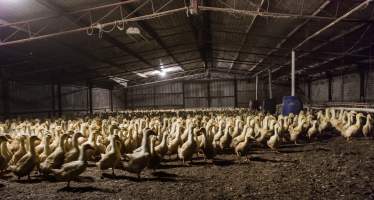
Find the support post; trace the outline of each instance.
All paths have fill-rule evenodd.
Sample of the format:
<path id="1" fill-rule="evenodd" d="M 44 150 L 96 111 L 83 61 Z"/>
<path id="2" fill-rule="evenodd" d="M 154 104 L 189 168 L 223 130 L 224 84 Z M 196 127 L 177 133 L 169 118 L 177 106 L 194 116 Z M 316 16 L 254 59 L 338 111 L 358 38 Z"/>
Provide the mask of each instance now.
<path id="1" fill-rule="evenodd" d="M 273 98 L 272 91 L 272 76 L 270 68 L 268 71 L 268 83 L 269 95 L 269 99 L 272 99 Z"/>
<path id="2" fill-rule="evenodd" d="M 238 102 L 237 87 L 237 80 L 235 77 L 234 82 L 234 96 L 235 106 L 234 104 L 235 108 L 238 107 Z"/>
<path id="3" fill-rule="evenodd" d="M 312 101 L 311 96 L 311 82 L 312 81 L 308 80 L 307 85 L 308 89 L 307 87 L 308 91 L 308 98 L 310 102 Z"/>
<path id="4" fill-rule="evenodd" d="M 124 103 L 123 101 L 124 105 L 124 109 L 126 109 L 128 105 L 127 96 L 127 90 L 128 90 L 126 87 L 124 90 L 123 88 L 124 99 Z"/>
<path id="5" fill-rule="evenodd" d="M 92 84 L 90 81 L 88 84 L 88 98 L 89 114 L 92 115 L 93 113 L 93 106 L 92 101 L 93 103 L 92 98 Z"/>
<path id="6" fill-rule="evenodd" d="M 4 117 L 7 118 L 9 117 L 10 112 L 9 107 L 10 109 L 9 98 L 9 81 L 3 75 L 2 78 L 2 95 L 3 107 Z"/>
<path id="7" fill-rule="evenodd" d="M 295 96 L 295 52 L 293 49 L 291 55 L 291 60 L 292 64 L 291 67 L 291 96 Z"/>
<path id="8" fill-rule="evenodd" d="M 258 98 L 258 75 L 256 75 L 255 84 L 255 99 L 257 102 Z"/>
<path id="9" fill-rule="evenodd" d="M 211 103 L 210 92 L 210 80 L 208 80 L 207 83 L 207 93 L 208 107 L 211 107 Z"/>
<path id="10" fill-rule="evenodd" d="M 365 69 L 361 68 L 359 68 L 360 82 L 360 100 L 361 102 L 365 102 L 366 98 L 365 89 Z"/>
<path id="11" fill-rule="evenodd" d="M 109 90 L 109 103 L 110 111 L 113 112 L 113 90 L 111 87 Z"/>
<path id="12" fill-rule="evenodd" d="M 183 80 L 182 82 L 182 94 L 183 108 L 185 108 L 185 84 Z"/>
<path id="13" fill-rule="evenodd" d="M 54 82 L 51 86 L 51 105 L 52 113 L 52 117 L 54 117 L 56 113 L 55 106 L 55 101 L 56 103 L 55 99 L 56 95 L 55 94 L 55 86 Z"/>
<path id="14" fill-rule="evenodd" d="M 328 101 L 331 102 L 332 100 L 332 79 L 331 74 L 328 73 L 327 75 L 328 81 Z"/>
<path id="15" fill-rule="evenodd" d="M 63 113 L 62 108 L 62 102 L 61 97 L 62 99 L 61 90 L 61 83 L 58 83 L 57 86 L 57 94 L 58 110 L 58 116 L 61 117 L 62 115 L 62 111 Z"/>

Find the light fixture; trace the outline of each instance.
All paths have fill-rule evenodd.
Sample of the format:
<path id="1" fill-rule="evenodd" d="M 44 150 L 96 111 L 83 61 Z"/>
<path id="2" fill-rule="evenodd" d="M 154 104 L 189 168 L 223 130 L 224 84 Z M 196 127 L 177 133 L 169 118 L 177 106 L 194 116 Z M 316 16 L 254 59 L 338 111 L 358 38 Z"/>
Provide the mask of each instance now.
<path id="1" fill-rule="evenodd" d="M 162 68 L 159 72 L 159 74 L 162 78 L 163 77 L 166 75 L 166 70 L 165 72 Z"/>

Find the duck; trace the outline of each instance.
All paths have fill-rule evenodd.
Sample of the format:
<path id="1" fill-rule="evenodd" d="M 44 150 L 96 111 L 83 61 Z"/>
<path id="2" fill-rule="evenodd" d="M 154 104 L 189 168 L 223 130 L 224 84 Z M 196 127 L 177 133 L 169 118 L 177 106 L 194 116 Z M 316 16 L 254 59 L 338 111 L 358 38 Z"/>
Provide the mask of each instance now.
<path id="1" fill-rule="evenodd" d="M 12 166 L 12 164 L 16 164 L 21 157 L 22 159 L 22 155 L 23 157 L 27 152 L 25 146 L 25 144 L 26 136 L 23 135 L 17 138 L 18 142 L 19 140 L 19 145 L 18 150 L 14 153 L 12 158 L 10 162 L 9 162 Z"/>
<path id="2" fill-rule="evenodd" d="M 194 139 L 193 128 L 193 124 L 189 124 L 187 128 L 188 130 L 188 135 L 187 140 L 183 145 L 178 148 L 178 158 L 182 160 L 183 164 L 184 165 L 185 165 L 185 161 L 188 160 L 192 163 L 192 159 L 193 155 L 196 151 L 197 147 L 196 140 Z"/>
<path id="3" fill-rule="evenodd" d="M 250 145 L 251 137 L 248 135 L 246 135 L 244 141 L 239 143 L 235 148 L 235 152 L 238 158 L 239 162 L 240 164 L 241 162 L 242 156 L 247 156 L 250 149 Z"/>
<path id="4" fill-rule="evenodd" d="M 10 170 L 20 179 L 22 177 L 27 175 L 29 181 L 31 180 L 30 178 L 30 174 L 34 168 L 38 166 L 39 164 L 39 160 L 35 151 L 35 142 L 41 140 L 36 136 L 30 136 L 28 139 L 28 152 L 20 159 L 18 161 L 15 165 L 10 166 Z"/>
<path id="5" fill-rule="evenodd" d="M 264 143 L 272 136 L 273 132 L 273 127 L 275 123 L 275 120 L 271 120 L 270 122 L 265 122 L 263 127 L 259 129 L 257 136 L 255 136 L 255 141 L 256 139 L 257 143 L 263 144 L 267 145 Z"/>
<path id="6" fill-rule="evenodd" d="M 115 176 L 115 172 L 114 170 L 115 168 L 121 160 L 120 148 L 121 142 L 120 144 L 120 139 L 118 135 L 112 135 L 110 139 L 110 143 L 111 147 L 109 151 L 106 153 L 101 155 L 101 159 L 96 163 L 97 167 L 101 170 L 105 170 L 109 168 L 113 169 L 112 170 L 112 175 Z"/>
<path id="7" fill-rule="evenodd" d="M 79 157 L 80 152 L 79 145 L 79 138 L 84 136 L 83 135 L 81 132 L 77 132 L 73 134 L 72 139 L 72 147 L 69 151 L 65 153 L 64 157 L 64 163 L 73 162 L 71 161 L 76 161 Z"/>
<path id="8" fill-rule="evenodd" d="M 251 128 L 248 126 L 250 125 L 245 124 L 243 128 L 241 134 L 234 138 L 233 139 L 231 145 L 231 147 L 234 147 L 239 143 L 243 141 L 244 141 L 247 131 L 247 129 Z"/>
<path id="9" fill-rule="evenodd" d="M 304 118 L 296 127 L 290 126 L 289 129 L 290 137 L 290 141 L 295 143 L 296 145 L 297 143 L 298 138 L 302 132 L 303 128 L 303 125 L 305 122 Z"/>
<path id="10" fill-rule="evenodd" d="M 9 140 L 11 140 L 11 137 L 7 135 L 4 136 L 8 139 L 6 141 L 1 143 L 0 145 L 2 157 L 5 159 L 6 163 L 10 163 L 9 162 L 12 158 L 13 155 L 12 154 L 10 150 L 9 152 L 8 146 L 8 144 L 7 146 Z"/>
<path id="11" fill-rule="evenodd" d="M 51 135 L 48 134 L 44 136 L 41 143 L 43 148 L 41 154 L 39 153 L 40 162 L 44 162 L 47 157 L 51 154 L 50 144 L 49 144 L 51 139 Z M 39 147 L 39 146 L 40 145 L 36 146 Z"/>
<path id="12" fill-rule="evenodd" d="M 5 171 L 8 167 L 8 162 L 7 162 L 5 157 L 2 154 L 1 148 L 0 150 L 0 172 L 1 172 Z M 0 135 L 0 145 L 4 144 L 2 143 L 7 143 L 8 140 L 4 135 Z"/>
<path id="13" fill-rule="evenodd" d="M 225 129 L 224 133 L 222 137 L 220 137 L 219 144 L 220 150 L 224 151 L 222 150 L 229 148 L 232 141 L 231 131 L 232 127 L 231 124 L 228 124 Z"/>
<path id="14" fill-rule="evenodd" d="M 212 138 L 211 134 L 207 133 L 207 129 L 209 132 L 210 128 L 209 125 L 206 130 L 206 128 L 202 128 L 201 127 L 200 132 L 202 136 L 202 145 L 201 149 L 204 155 L 204 160 L 209 159 L 214 159 L 215 155 L 216 157 L 216 152 L 212 142 L 213 142 L 213 136 Z"/>
<path id="15" fill-rule="evenodd" d="M 46 175 L 49 174 L 50 170 L 53 169 L 57 169 L 61 167 L 64 163 L 65 155 L 64 144 L 66 140 L 69 136 L 68 135 L 64 133 L 65 134 L 60 135 L 58 145 L 55 149 L 40 165 L 40 172 Z"/>
<path id="16" fill-rule="evenodd" d="M 370 114 L 367 114 L 366 118 L 366 122 L 362 129 L 363 135 L 366 137 L 372 136 L 373 128 L 372 122 L 372 118 Z"/>
<path id="17" fill-rule="evenodd" d="M 67 187 L 70 188 L 70 181 L 71 181 L 76 178 L 86 170 L 88 164 L 87 161 L 88 157 L 87 156 L 87 151 L 90 150 L 96 150 L 89 144 L 83 144 L 82 146 L 81 144 L 78 160 L 69 162 L 62 165 L 63 166 L 59 169 L 51 169 L 52 174 L 59 180 L 66 180 L 67 182 Z"/>
<path id="18" fill-rule="evenodd" d="M 123 167 L 125 171 L 131 172 L 132 173 L 136 173 L 137 175 L 138 180 L 140 180 L 140 175 L 143 170 L 147 165 L 149 161 L 150 157 L 150 150 L 149 137 L 150 135 L 154 135 L 155 137 L 156 133 L 152 130 L 147 128 L 143 130 L 143 135 L 142 146 L 141 151 L 134 152 L 131 154 L 126 154 L 126 156 L 129 160 L 127 164 Z"/>
<path id="19" fill-rule="evenodd" d="M 181 136 L 181 125 L 179 122 L 176 126 L 175 134 L 175 138 L 170 141 L 168 145 L 168 151 L 167 153 L 169 156 L 178 152 L 178 147 L 182 141 Z"/>
<path id="20" fill-rule="evenodd" d="M 267 142 L 267 145 L 270 149 L 275 150 L 280 146 L 281 141 L 279 135 L 279 130 L 281 126 L 280 124 L 276 123 L 274 126 L 274 135 L 271 136 Z"/>
<path id="21" fill-rule="evenodd" d="M 162 157 L 161 159 L 161 157 L 155 150 L 156 137 L 153 137 L 153 135 L 150 139 L 150 158 L 147 167 L 154 170 L 152 171 L 155 171 L 160 165 Z"/>
<path id="22" fill-rule="evenodd" d="M 312 126 L 308 129 L 307 134 L 307 135 L 310 140 L 315 137 L 317 136 L 319 130 L 318 129 L 317 125 L 318 121 L 316 120 L 314 120 L 311 122 Z"/>
<path id="23" fill-rule="evenodd" d="M 87 152 L 88 156 L 87 154 L 89 160 L 95 160 L 95 156 L 99 154 L 99 150 L 96 142 L 97 136 L 99 133 L 99 131 L 95 129 L 90 126 L 89 135 L 88 140 L 82 144 L 89 144 L 96 150 Z"/>
<path id="24" fill-rule="evenodd" d="M 225 121 L 222 119 L 219 121 L 218 130 L 215 134 L 213 138 L 213 144 L 216 150 L 217 149 L 219 148 L 220 139 L 224 134 L 223 132 L 225 131 L 223 130 L 224 128 Z"/>
<path id="25" fill-rule="evenodd" d="M 363 114 L 362 113 L 358 113 L 357 115 L 356 113 L 356 123 L 350 126 L 345 130 L 342 133 L 341 131 L 342 136 L 346 138 L 348 142 L 349 141 L 350 141 L 352 136 L 354 136 L 359 133 L 359 132 L 361 129 L 361 119 L 363 116 Z"/>
<path id="26" fill-rule="evenodd" d="M 167 136 L 167 131 L 164 131 L 162 135 L 162 137 L 161 141 L 159 145 L 155 146 L 154 151 L 159 155 L 162 157 L 166 154 L 168 150 L 167 141 L 166 142 Z"/>

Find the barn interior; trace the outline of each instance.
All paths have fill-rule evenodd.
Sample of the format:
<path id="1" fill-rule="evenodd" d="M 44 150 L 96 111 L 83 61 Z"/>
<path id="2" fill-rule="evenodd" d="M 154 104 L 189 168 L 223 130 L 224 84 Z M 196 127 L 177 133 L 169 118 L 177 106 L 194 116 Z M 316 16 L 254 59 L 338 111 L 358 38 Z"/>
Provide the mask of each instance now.
<path id="1" fill-rule="evenodd" d="M 373 0 L 281 0 L 78 0 L 74 1 L 54 0 L 0 0 L 0 166 L 0 192 L 8 199 L 40 198 L 56 199 L 171 199 L 293 199 L 297 198 L 326 199 L 374 199 L 373 170 L 373 122 L 371 116 L 374 111 L 374 70 L 373 61 L 374 7 Z M 68 188 L 60 180 L 66 161 L 56 168 L 49 166 L 47 170 L 31 168 L 31 180 L 17 175 L 20 162 L 30 149 L 34 135 L 41 141 L 34 144 L 41 149 L 34 166 L 46 166 L 48 159 L 54 159 L 62 136 L 66 134 L 65 155 L 74 147 L 73 137 L 78 132 L 82 134 L 77 146 L 75 161 L 87 142 L 99 155 L 88 162 L 83 174 L 75 183 L 75 177 L 63 178 L 69 182 Z M 124 172 L 137 152 L 150 149 L 151 160 L 155 146 L 160 148 L 165 146 L 167 154 L 155 153 L 160 160 L 156 171 L 144 170 L 141 178 Z M 126 163 L 117 169 L 115 174 L 100 172 L 103 157 L 112 150 L 121 154 L 115 163 Z M 195 145 L 191 158 L 178 154 L 189 141 Z M 183 138 L 176 143 L 177 151 L 173 153 L 170 146 L 174 140 L 179 138 L 179 127 Z M 207 144 L 214 150 L 215 158 L 207 158 Z M 54 147 L 47 156 L 42 147 L 49 145 Z M 52 140 L 46 143 L 47 134 Z M 14 160 L 18 151 L 21 156 Z M 98 146 L 102 145 L 104 150 L 100 151 Z"/>

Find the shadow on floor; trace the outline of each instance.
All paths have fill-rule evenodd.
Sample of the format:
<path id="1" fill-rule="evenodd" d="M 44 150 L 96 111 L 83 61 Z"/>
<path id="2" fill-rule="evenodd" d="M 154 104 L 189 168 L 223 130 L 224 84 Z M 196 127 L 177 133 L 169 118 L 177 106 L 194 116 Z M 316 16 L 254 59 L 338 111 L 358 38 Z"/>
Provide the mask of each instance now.
<path id="1" fill-rule="evenodd" d="M 90 186 L 86 186 L 82 187 L 65 187 L 57 190 L 57 192 L 66 192 L 79 193 L 96 192 L 111 193 L 115 193 L 115 191 L 108 189 L 102 188 L 98 188 Z"/>
<path id="2" fill-rule="evenodd" d="M 256 156 L 255 157 L 251 157 L 250 160 L 250 161 L 261 162 L 279 163 L 296 163 L 299 161 L 295 160 L 285 160 L 273 159 L 269 159 Z"/>

